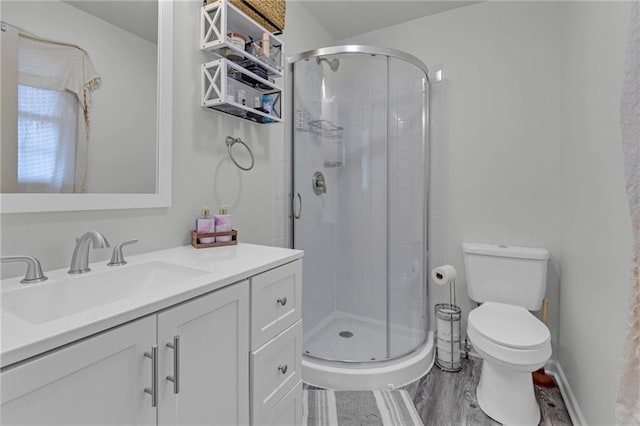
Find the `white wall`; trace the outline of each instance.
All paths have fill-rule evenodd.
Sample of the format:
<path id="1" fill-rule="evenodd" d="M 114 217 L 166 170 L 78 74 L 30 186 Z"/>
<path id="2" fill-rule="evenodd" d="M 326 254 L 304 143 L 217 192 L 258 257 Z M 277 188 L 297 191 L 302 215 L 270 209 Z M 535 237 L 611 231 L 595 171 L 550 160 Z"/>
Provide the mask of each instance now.
<path id="1" fill-rule="evenodd" d="M 629 2 L 568 2 L 561 5 L 560 97 L 562 116 L 560 132 L 562 218 L 560 334 L 559 360 L 588 423 L 594 425 L 615 424 L 614 407 L 618 372 L 624 337 L 631 290 L 631 227 L 624 184 L 619 121 L 619 106 L 629 15 Z"/>
<path id="2" fill-rule="evenodd" d="M 20 29 L 49 39 L 77 44 L 88 52 L 96 70 L 102 79 L 101 87 L 93 93 L 90 108 L 90 138 L 88 156 L 87 192 L 96 193 L 124 192 L 131 193 L 151 193 L 155 191 L 156 93 L 157 45 L 60 1 L 6 1 L 3 5 L 3 20 Z"/>
<path id="3" fill-rule="evenodd" d="M 204 204 L 215 208 L 224 203 L 230 204 L 240 241 L 267 244 L 283 244 L 286 236 L 283 222 L 285 201 L 283 169 L 287 167 L 283 125 L 259 126 L 203 109 L 199 105 L 199 65 L 211 57 L 198 50 L 199 9 L 202 2 L 196 0 L 175 2 L 174 79 L 173 196 L 172 207 L 165 209 L 149 209 L 54 213 L 2 214 L 1 219 L 1 250 L 3 255 L 28 254 L 40 259 L 45 270 L 66 267 L 70 262 L 75 238 L 86 231 L 94 229 L 103 232 L 113 244 L 134 237 L 139 238 L 139 243 L 125 250 L 133 254 L 188 244 L 194 218 Z M 287 9 L 286 54 L 330 43 L 331 37 L 297 4 L 289 3 Z M 250 172 L 240 172 L 226 159 L 225 135 L 239 136 L 253 148 L 256 158 L 256 168 Z M 2 265 L 2 277 L 19 275 L 24 272 L 21 265 Z M 110 249 L 93 250 L 91 261 L 109 259 Z"/>
<path id="4" fill-rule="evenodd" d="M 628 24 L 628 2 L 584 2 L 486 2 L 355 37 L 347 41 L 392 47 L 412 53 L 432 67 L 443 65 L 445 80 L 433 112 L 438 115 L 432 142 L 432 167 L 430 243 L 432 265 L 449 262 L 464 271 L 460 243 L 466 240 L 498 242 L 545 247 L 552 253 L 547 292 L 551 305 L 550 325 L 555 359 L 559 359 L 588 424 L 613 424 L 617 373 L 625 333 L 630 285 L 631 230 L 624 186 L 619 124 L 619 97 Z M 444 296 L 439 289 L 431 287 L 431 305 Z M 458 294 L 464 297 L 465 277 L 458 281 Z"/>
<path id="5" fill-rule="evenodd" d="M 351 38 L 350 42 L 395 48 L 417 56 L 431 68 L 443 67 L 444 83 L 438 88 L 440 99 L 432 106 L 437 128 L 431 142 L 431 182 L 429 243 L 431 267 L 448 262 L 460 271 L 457 287 L 458 300 L 465 314 L 469 309 L 461 245 L 463 241 L 493 242 L 547 248 L 551 253 L 547 292 L 551 307 L 550 327 L 553 345 L 557 350 L 558 328 L 560 242 L 558 233 L 559 215 L 558 208 L 559 194 L 557 189 L 560 173 L 557 94 L 559 87 L 557 64 L 558 5 L 554 3 L 506 2 L 485 2 Z M 439 287 L 431 286 L 429 305 L 443 301 L 449 295 Z"/>

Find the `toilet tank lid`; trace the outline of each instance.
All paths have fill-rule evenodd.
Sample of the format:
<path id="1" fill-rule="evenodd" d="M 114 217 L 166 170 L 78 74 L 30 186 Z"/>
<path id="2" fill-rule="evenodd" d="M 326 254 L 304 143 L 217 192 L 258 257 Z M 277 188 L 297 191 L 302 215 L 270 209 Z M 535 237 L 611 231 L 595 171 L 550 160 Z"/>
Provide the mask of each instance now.
<path id="1" fill-rule="evenodd" d="M 549 259 L 549 253 L 546 249 L 538 248 L 491 244 L 480 243 L 464 242 L 463 245 L 463 252 L 483 255 L 503 257 L 520 258 L 526 259 L 545 260 Z"/>

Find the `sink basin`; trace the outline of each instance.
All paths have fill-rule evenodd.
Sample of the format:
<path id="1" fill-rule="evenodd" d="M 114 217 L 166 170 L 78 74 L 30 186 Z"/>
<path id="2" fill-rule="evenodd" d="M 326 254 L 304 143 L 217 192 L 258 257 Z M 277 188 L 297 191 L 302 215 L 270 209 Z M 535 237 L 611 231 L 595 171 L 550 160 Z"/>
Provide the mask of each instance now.
<path id="1" fill-rule="evenodd" d="M 191 278 L 209 273 L 210 271 L 157 261 L 123 266 L 104 271 L 87 273 L 86 275 L 70 276 L 66 279 L 46 282 L 33 287 L 26 287 L 2 293 L 2 309 L 32 324 L 39 324 L 127 298 L 139 296 L 157 289 L 170 286 Z"/>

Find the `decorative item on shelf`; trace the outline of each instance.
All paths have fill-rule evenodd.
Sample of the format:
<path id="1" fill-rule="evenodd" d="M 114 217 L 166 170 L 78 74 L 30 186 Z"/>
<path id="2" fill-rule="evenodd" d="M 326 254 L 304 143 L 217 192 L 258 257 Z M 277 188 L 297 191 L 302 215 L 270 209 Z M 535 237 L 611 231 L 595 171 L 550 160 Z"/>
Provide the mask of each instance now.
<path id="1" fill-rule="evenodd" d="M 254 96 L 254 101 L 253 106 L 254 110 L 259 111 L 263 111 L 262 108 L 262 96 L 260 95 L 256 95 L 258 96 Z M 248 112 L 247 114 L 247 118 L 253 121 L 259 122 L 262 118 L 262 116 L 253 112 Z"/>
<path id="2" fill-rule="evenodd" d="M 192 232 L 191 245 L 196 249 L 212 247 L 228 246 L 233 245 L 237 245 L 237 237 L 238 231 L 234 230 L 221 232 L 203 233 L 198 233 L 194 230 Z M 207 243 L 203 243 L 199 242 L 204 238 L 215 238 L 217 242 Z M 218 238 L 231 238 L 231 241 L 217 241 Z"/>
<path id="3" fill-rule="evenodd" d="M 270 115 L 273 113 L 274 103 L 277 95 L 275 94 L 271 94 L 273 95 L 263 95 L 262 98 L 262 103 L 261 107 L 262 111 Z M 272 122 L 272 120 L 271 119 L 266 117 L 262 117 L 262 122 L 267 123 Z"/>
<path id="4" fill-rule="evenodd" d="M 229 32 L 227 35 L 231 43 L 240 50 L 245 50 L 245 45 L 248 39 L 244 35 L 237 33 L 233 32 Z M 228 48 L 226 52 L 226 57 L 231 60 L 237 62 L 241 61 L 244 58 L 236 52 Z"/>
<path id="5" fill-rule="evenodd" d="M 254 56 L 261 61 L 279 71 L 281 71 L 281 45 L 270 45 L 268 40 L 260 42 L 256 42 L 252 40 L 246 44 L 245 51 Z"/>
<path id="6" fill-rule="evenodd" d="M 258 76 L 264 79 L 268 79 L 268 74 L 267 70 L 263 67 L 249 60 L 243 60 L 239 65 Z M 245 82 L 250 85 L 258 87 L 258 88 L 267 89 L 270 87 L 263 83 L 262 83 L 248 75 L 242 74 L 241 78 L 243 82 Z"/>
<path id="7" fill-rule="evenodd" d="M 239 70 L 230 67 L 228 72 L 228 76 L 233 79 L 239 81 L 242 79 L 242 74 Z"/>
<path id="8" fill-rule="evenodd" d="M 262 52 L 263 56 L 267 58 L 267 60 L 270 56 L 270 38 L 268 33 L 263 33 L 262 41 L 261 44 Z"/>

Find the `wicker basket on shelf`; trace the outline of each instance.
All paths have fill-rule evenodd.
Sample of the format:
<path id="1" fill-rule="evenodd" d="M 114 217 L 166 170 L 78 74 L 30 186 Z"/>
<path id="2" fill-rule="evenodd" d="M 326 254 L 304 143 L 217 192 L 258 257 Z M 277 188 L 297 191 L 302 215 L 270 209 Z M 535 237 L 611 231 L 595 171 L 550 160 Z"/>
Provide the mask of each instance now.
<path id="1" fill-rule="evenodd" d="M 272 33 L 279 34 L 284 30 L 285 22 L 286 4 L 286 0 L 230 0 L 230 3 L 237 7 L 243 12 L 253 19 Z"/>

